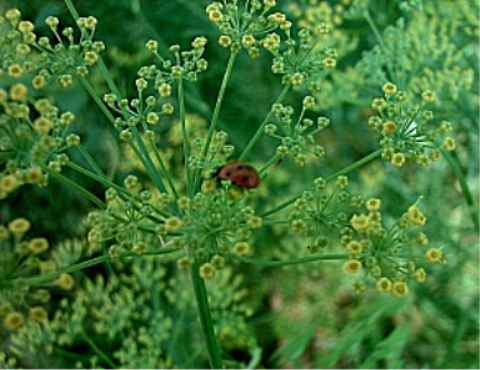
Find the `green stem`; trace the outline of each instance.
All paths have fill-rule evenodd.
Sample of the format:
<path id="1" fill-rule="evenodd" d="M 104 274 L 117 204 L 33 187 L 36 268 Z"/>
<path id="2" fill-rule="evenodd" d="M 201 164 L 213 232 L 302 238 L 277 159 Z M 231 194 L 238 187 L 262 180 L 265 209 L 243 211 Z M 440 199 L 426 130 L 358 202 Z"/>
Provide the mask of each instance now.
<path id="1" fill-rule="evenodd" d="M 107 255 L 103 255 L 98 257 L 94 258 L 75 264 L 69 266 L 61 269 L 57 271 L 51 272 L 46 273 L 39 276 L 24 278 L 19 278 L 13 280 L 29 286 L 36 285 L 40 285 L 50 281 L 58 277 L 63 273 L 71 273 L 85 269 L 105 262 L 111 258 Z"/>
<path id="2" fill-rule="evenodd" d="M 175 198 L 178 199 L 179 196 L 174 185 L 173 179 L 166 166 L 165 163 L 162 158 L 159 150 L 154 140 L 155 139 L 150 139 L 150 145 L 152 146 L 154 153 L 156 159 L 159 164 L 162 171 L 162 175 L 166 178 L 168 184 Z"/>
<path id="3" fill-rule="evenodd" d="M 144 165 L 147 172 L 158 189 L 163 192 L 167 192 L 165 186 L 155 166 L 149 153 L 146 149 L 143 139 L 135 128 L 133 132 L 138 148 L 132 146 L 135 152 Z M 117 96 L 122 96 L 115 82 L 102 57 L 98 57 L 98 63 L 99 69 L 102 76 L 105 80 L 110 90 Z M 115 120 L 113 116 L 101 99 L 97 96 L 94 90 L 84 78 L 82 82 L 89 93 L 102 111 L 113 124 Z M 72 16 L 76 21 L 79 17 L 79 14 L 71 0 L 65 0 L 66 5 Z M 172 191 L 176 197 L 177 195 L 175 190 L 173 187 Z"/>
<path id="4" fill-rule="evenodd" d="M 333 180 L 337 178 L 338 176 L 347 174 L 372 161 L 380 156 L 382 151 L 378 150 L 357 161 L 337 172 L 329 176 L 325 180 L 328 182 Z M 262 214 L 261 217 L 266 217 L 282 210 L 295 202 L 304 193 L 302 192 L 281 204 L 273 209 Z"/>
<path id="5" fill-rule="evenodd" d="M 375 159 L 379 158 L 381 156 L 382 150 L 380 149 L 378 150 L 373 152 L 359 160 L 346 167 L 335 173 L 327 177 L 326 180 L 327 182 L 336 179 L 338 176 L 345 175 L 367 164 Z"/>
<path id="6" fill-rule="evenodd" d="M 82 77 L 80 80 L 83 86 L 95 102 L 99 108 L 113 125 L 115 125 L 115 119 L 113 115 L 105 104 L 102 100 L 96 93 L 93 87 L 86 79 Z"/>
<path id="7" fill-rule="evenodd" d="M 87 343 L 99 357 L 103 359 L 110 367 L 110 368 L 115 369 L 116 367 L 115 363 L 99 348 L 91 338 L 87 335 L 85 331 L 82 330 L 81 333 L 83 338 Z"/>
<path id="8" fill-rule="evenodd" d="M 387 49 L 382 36 L 377 27 L 367 8 L 364 13 L 364 16 L 366 20 L 373 32 L 381 48 L 385 54 L 388 54 Z M 390 76 L 390 80 L 393 80 L 393 72 L 389 64 L 387 64 L 387 72 L 388 72 Z"/>
<path id="9" fill-rule="evenodd" d="M 65 185 L 74 189 L 79 192 L 82 196 L 96 205 L 102 209 L 106 209 L 106 204 L 91 192 L 84 188 L 80 185 L 59 173 L 51 170 L 47 167 L 42 167 L 43 170 L 56 179 L 61 182 Z"/>
<path id="10" fill-rule="evenodd" d="M 208 133 L 206 143 L 203 152 L 203 158 L 205 158 L 208 152 L 211 141 L 215 130 L 218 124 L 219 116 L 224 98 L 227 86 L 231 76 L 238 52 L 231 52 L 226 69 L 224 75 L 217 99 Z"/>
<path id="11" fill-rule="evenodd" d="M 57 271 L 49 272 L 38 276 L 28 277 L 21 277 L 12 279 L 11 281 L 16 281 L 29 286 L 43 284 L 55 279 L 63 273 L 72 273 L 107 262 L 111 262 L 112 258 L 108 255 L 104 255 L 84 261 L 62 268 Z M 120 255 L 119 259 L 137 258 L 141 258 L 144 256 L 157 256 L 177 252 L 181 249 L 177 247 L 169 247 L 157 251 L 147 252 L 143 255 L 131 254 Z"/>
<path id="12" fill-rule="evenodd" d="M 87 163 L 94 171 L 97 175 L 101 176 L 105 176 L 103 172 L 95 160 L 90 154 L 84 147 L 80 145 L 77 148 L 84 159 Z"/>
<path id="13" fill-rule="evenodd" d="M 451 154 L 446 151 L 442 149 L 442 153 L 458 180 L 462 190 L 463 195 L 468 207 L 470 215 L 472 219 L 477 234 L 480 230 L 479 221 L 474 199 L 472 194 L 468 186 L 466 178 L 462 169 L 460 165 L 458 157 L 455 152 Z"/>
<path id="14" fill-rule="evenodd" d="M 134 202 L 142 203 L 141 199 L 137 196 L 129 192 L 129 191 L 114 183 L 109 179 L 103 176 L 100 176 L 72 162 L 68 162 L 67 166 L 72 169 L 102 184 L 106 187 L 111 187 L 118 191 L 120 195 L 126 198 L 131 201 L 134 206 L 136 206 Z M 159 214 L 165 217 L 168 215 L 156 207 L 150 204 L 151 207 Z"/>
<path id="15" fill-rule="evenodd" d="M 245 148 L 241 154 L 238 160 L 243 160 L 249 153 L 256 143 L 260 138 L 263 133 L 265 125 L 270 122 L 271 117 L 273 114 L 273 109 L 270 109 L 269 113 L 268 113 L 263 122 L 262 122 L 254 135 L 250 140 Z M 284 87 L 274 103 L 272 107 L 276 104 L 281 103 L 289 91 L 291 86 L 288 84 L 284 86 Z"/>
<path id="16" fill-rule="evenodd" d="M 259 170 L 259 173 L 262 178 L 263 178 L 266 171 L 273 165 L 281 159 L 280 155 L 276 154 Z"/>
<path id="17" fill-rule="evenodd" d="M 364 13 L 364 16 L 366 20 L 373 32 L 383 51 L 386 51 L 386 45 L 385 45 L 382 37 L 381 34 L 376 26 L 376 25 L 372 18 L 368 9 L 366 9 Z"/>
<path id="18" fill-rule="evenodd" d="M 262 349 L 257 347 L 251 352 L 252 357 L 248 365 L 247 364 L 247 369 L 255 369 L 259 364 L 261 360 L 262 354 Z"/>
<path id="19" fill-rule="evenodd" d="M 223 365 L 221 355 L 221 350 L 215 336 L 213 322 L 209 307 L 206 287 L 204 281 L 199 274 L 199 264 L 196 262 L 191 265 L 191 273 L 192 283 L 197 303 L 201 323 L 207 344 L 207 348 L 211 367 L 215 369 L 222 369 Z"/>
<path id="20" fill-rule="evenodd" d="M 205 145 L 202 154 L 202 160 L 206 158 L 208 153 L 212 138 L 219 121 L 219 116 L 224 98 L 227 86 L 232 74 L 233 69 L 238 53 L 236 52 L 231 52 L 226 69 L 224 74 L 219 92 L 217 98 L 211 122 L 209 128 Z M 198 172 L 195 176 L 195 187 L 196 189 L 200 181 Z"/>
<path id="21" fill-rule="evenodd" d="M 106 81 L 109 88 L 113 93 L 119 97 L 121 96 L 121 93 L 114 81 L 112 76 L 107 67 L 102 57 L 99 56 L 98 61 L 98 65 L 100 69 L 100 71 L 102 75 Z"/>
<path id="22" fill-rule="evenodd" d="M 74 19 L 75 20 L 77 20 L 79 18 L 79 14 L 73 4 L 71 0 L 65 0 L 65 3 L 69 11 Z"/>
<path id="23" fill-rule="evenodd" d="M 189 169 L 188 162 L 190 155 L 190 144 L 187 130 L 186 125 L 186 117 L 185 98 L 183 82 L 182 77 L 178 81 L 178 89 L 179 111 L 180 119 L 182 127 L 183 142 L 185 173 L 187 186 L 187 190 L 188 194 L 192 195 L 191 190 L 191 175 Z"/>
<path id="24" fill-rule="evenodd" d="M 310 262 L 322 261 L 333 260 L 343 260 L 348 258 L 348 255 L 342 254 L 337 254 L 335 255 L 326 255 L 312 256 L 295 259 L 282 261 L 283 260 L 274 261 L 276 260 L 262 260 L 257 258 L 253 259 L 242 258 L 239 260 L 246 263 L 258 265 L 266 268 L 271 267 L 279 267 L 300 264 Z"/>
<path id="25" fill-rule="evenodd" d="M 62 357 L 66 357 L 70 359 L 78 360 L 83 361 L 85 360 L 85 356 L 65 350 L 59 347 L 55 346 L 53 348 L 54 352 L 55 352 L 62 356 Z"/>
<path id="26" fill-rule="evenodd" d="M 147 149 L 144 141 L 141 135 L 137 129 L 133 127 L 132 131 L 134 136 L 135 141 L 137 142 L 138 148 L 133 145 L 131 145 L 137 156 L 142 162 L 148 174 L 157 188 L 162 192 L 166 192 L 166 188 L 161 177 L 159 172 L 155 166 L 151 157 Z"/>
<path id="27" fill-rule="evenodd" d="M 131 195 L 127 190 L 116 184 L 106 177 L 102 175 L 99 175 L 88 170 L 72 162 L 69 162 L 66 166 L 104 185 L 106 187 L 111 187 L 115 189 L 121 193 L 130 197 Z"/>

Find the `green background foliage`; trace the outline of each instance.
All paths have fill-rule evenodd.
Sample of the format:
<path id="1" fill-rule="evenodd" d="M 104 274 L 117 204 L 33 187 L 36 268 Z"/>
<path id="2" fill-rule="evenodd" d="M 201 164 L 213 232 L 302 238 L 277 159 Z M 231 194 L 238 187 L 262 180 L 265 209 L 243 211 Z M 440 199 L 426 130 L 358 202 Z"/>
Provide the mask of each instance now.
<path id="1" fill-rule="evenodd" d="M 379 148 L 367 125 L 371 99 L 382 94 L 382 85 L 393 78 L 401 88 L 419 92 L 427 88 L 435 90 L 440 101 L 434 110 L 436 116 L 454 122 L 458 149 L 451 158 L 455 167 L 442 160 L 427 169 L 414 166 L 399 169 L 377 160 L 350 176 L 353 188 L 365 197 L 381 197 L 389 219 L 397 218 L 422 195 L 422 209 L 429 218 L 425 229 L 433 245 L 443 245 L 448 260 L 429 274 L 427 284 L 414 287 L 409 297 L 398 300 L 373 292 L 357 295 L 337 261 L 274 268 L 241 264 L 224 273 L 219 281 L 208 283 L 227 366 L 256 366 L 270 368 L 476 368 L 480 365 L 478 348 L 479 276 L 478 234 L 470 216 L 478 219 L 478 208 L 465 202 L 459 172 L 478 203 L 478 146 L 479 72 L 478 68 L 479 6 L 474 0 L 374 1 L 354 1 L 339 28 L 343 47 L 335 70 L 320 89 L 318 114 L 328 116 L 332 123 L 320 140 L 327 151 L 326 157 L 300 171 L 288 161 L 272 171 L 272 187 L 259 199 L 262 210 L 300 191 L 315 177 L 328 175 Z M 64 300 L 68 306 L 60 323 L 68 328 L 65 345 L 50 354 L 25 350 L 16 355 L 19 366 L 36 367 L 112 366 L 121 363 L 128 367 L 198 367 L 209 366 L 187 274 L 152 259 L 132 266 L 123 263 L 113 266 L 114 274 L 103 264 L 75 274 L 79 295 L 56 293 L 51 297 L 50 316 Z M 229 54 L 215 42 L 219 34 L 205 15 L 206 0 L 77 0 L 80 15 L 92 15 L 99 19 L 96 38 L 106 43 L 105 62 L 125 96 L 134 95 L 136 71 L 151 58 L 143 45 L 151 38 L 158 40 L 161 53 L 175 42 L 186 48 L 194 36 L 203 35 L 210 41 L 206 54 L 210 66 L 197 83 L 187 83 L 187 111 L 209 121 Z M 78 250 L 85 250 L 86 218 L 92 204 L 54 180 L 46 189 L 29 185 L 0 203 L 0 216 L 3 223 L 17 217 L 26 217 L 32 222 L 32 235 L 42 235 L 60 249 L 78 237 Z M 254 62 L 243 52 L 234 71 L 218 126 L 227 131 L 233 144 L 242 149 L 264 118 L 281 89 L 280 80 L 270 72 L 270 57 L 265 53 Z M 123 165 L 126 157 L 108 122 L 79 85 L 69 90 L 51 89 L 60 107 L 75 112 L 82 141 L 108 174 L 122 181 L 134 168 Z M 74 24 L 62 0 L 4 1 L 0 5 L 0 11 L 17 6 L 25 18 L 33 21 L 39 32 L 48 32 L 43 19 L 54 14 L 67 24 Z M 255 243 L 258 257 L 296 257 L 308 255 L 307 244 L 281 237 L 281 230 L 261 233 Z M 133 350 L 134 343 L 120 342 L 110 328 L 101 336 L 90 334 L 90 315 L 94 315 L 94 323 L 121 327 L 122 334 L 135 343 L 145 330 L 145 352 Z M 256 149 L 254 163 L 265 163 L 275 151 L 274 141 L 267 138 Z M 66 169 L 65 173 L 101 198 L 103 187 Z M 317 2 L 305 0 L 284 0 L 278 6 L 290 15 L 293 3 L 304 9 Z M 361 9 L 366 6 L 386 45 L 383 50 Z M 289 104 L 299 107 L 304 94 L 297 92 L 288 97 Z M 92 80 L 99 91 L 108 91 L 94 70 Z M 10 338 L 2 330 L 0 351 L 7 351 Z M 130 294 L 139 294 L 140 305 L 123 307 L 121 302 L 138 299 Z M 103 312 L 90 313 L 91 305 L 105 308 Z M 163 361 L 149 363 L 147 357 L 158 356 Z M 472 71 L 467 78 L 455 69 Z M 107 323 L 115 313 L 122 319 Z M 107 361 L 94 347 L 108 354 Z M 0 77 L 0 87 L 9 82 Z M 332 7 L 341 2 L 329 1 Z M 76 263 L 84 256 L 80 251 Z"/>

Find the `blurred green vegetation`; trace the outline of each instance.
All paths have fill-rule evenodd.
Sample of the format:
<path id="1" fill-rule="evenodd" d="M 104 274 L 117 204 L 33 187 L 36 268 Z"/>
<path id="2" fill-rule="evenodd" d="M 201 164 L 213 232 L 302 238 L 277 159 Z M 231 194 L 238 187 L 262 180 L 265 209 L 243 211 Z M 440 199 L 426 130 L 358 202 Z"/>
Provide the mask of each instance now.
<path id="1" fill-rule="evenodd" d="M 408 298 L 403 300 L 381 297 L 374 292 L 358 296 L 351 291 L 350 283 L 336 262 L 315 263 L 298 266 L 260 269 L 246 265 L 238 274 L 244 277 L 243 283 L 248 293 L 244 299 L 254 312 L 246 321 L 253 330 L 240 333 L 253 337 L 251 346 L 262 349 L 257 366 L 272 368 L 479 368 L 479 241 L 456 175 L 445 160 L 427 169 L 408 167 L 399 171 L 387 163 L 375 162 L 351 176 L 353 187 L 365 196 L 380 196 L 390 218 L 397 217 L 422 194 L 422 209 L 429 216 L 426 228 L 432 244 L 444 246 L 448 263 L 437 268 L 429 275 L 427 284 L 415 288 Z M 159 42 L 161 52 L 176 43 L 186 47 L 194 35 L 205 35 L 210 41 L 206 56 L 210 67 L 197 84 L 186 85 L 188 111 L 209 121 L 228 56 L 215 41 L 219 36 L 203 12 L 208 0 L 83 0 L 76 2 L 81 15 L 93 15 L 99 19 L 97 38 L 107 44 L 106 62 L 125 96 L 133 95 L 136 71 L 150 59 L 143 45 L 152 37 Z M 273 187 L 268 198 L 262 198 L 261 208 L 271 208 L 271 199 L 284 199 L 304 188 L 306 183 L 320 175 L 327 175 L 377 149 L 377 144 L 366 125 L 371 98 L 380 94 L 385 75 L 375 77 L 374 72 L 385 72 L 387 64 L 372 60 L 377 40 L 365 18 L 346 18 L 339 28 L 347 38 L 356 40 L 356 46 L 339 59 L 338 70 L 325 85 L 325 95 L 329 97 L 319 112 L 331 118 L 332 126 L 321 139 L 328 152 L 322 163 L 310 165 L 303 171 L 297 171 L 292 163 L 284 163 L 276 171 Z M 443 35 L 461 55 L 460 67 L 473 69 L 473 82 L 469 90 L 460 85 L 460 93 L 434 113 L 454 122 L 458 148 L 456 155 L 476 201 L 479 195 L 478 120 L 479 116 L 478 23 L 478 4 L 470 1 L 377 1 L 370 1 L 371 14 L 381 32 L 396 25 L 400 17 L 419 33 L 418 42 L 422 42 L 422 32 L 433 32 L 414 22 L 416 12 L 426 12 L 427 18 L 447 24 L 457 18 L 461 26 L 474 28 L 473 35 Z M 28 186 L 0 203 L 1 222 L 22 216 L 28 218 L 33 224 L 32 234 L 46 236 L 53 245 L 75 237 L 84 239 L 86 230 L 83 221 L 92 205 L 54 180 L 46 190 Z M 233 144 L 241 149 L 257 128 L 280 90 L 280 82 L 270 71 L 270 56 L 264 55 L 254 62 L 243 54 L 234 71 L 220 119 L 220 127 L 229 132 Z M 68 91 L 51 90 L 60 106 L 72 110 L 78 117 L 78 130 L 88 149 L 114 178 L 123 179 L 128 172 L 120 167 L 125 156 L 107 121 L 82 89 L 78 86 Z M 205 352 L 198 355 L 199 361 L 192 365 L 188 357 L 203 350 L 202 340 L 186 344 L 196 320 L 194 310 L 190 306 L 179 320 L 173 341 L 178 347 L 166 349 L 180 367 L 206 366 Z M 61 0 L 3 0 L 0 11 L 15 6 L 42 32 L 48 32 L 42 21 L 49 15 L 55 15 L 68 24 L 74 24 Z M 256 242 L 259 255 L 298 255 L 298 250 L 307 253 L 306 247 L 287 239 L 280 243 L 275 233 L 264 232 Z M 67 355 L 58 353 L 52 359 L 47 357 L 37 364 L 31 354 L 23 359 L 23 367 L 74 367 L 76 362 Z M 273 142 L 266 139 L 258 149 L 256 161 L 267 160 L 274 150 Z M 101 198 L 104 192 L 95 183 L 66 171 L 71 176 Z M 226 357 L 236 361 L 248 362 L 253 353 L 243 353 L 232 345 Z M 85 271 L 80 277 L 108 276 L 105 268 L 100 267 Z M 306 8 L 310 1 L 284 0 L 279 5 L 288 13 L 292 2 Z M 357 84 L 347 73 L 351 68 L 372 74 L 358 78 Z M 433 70 L 442 70 L 441 61 L 422 59 Z M 288 99 L 292 105 L 300 106 L 302 93 L 298 91 Z M 165 311 L 175 321 L 179 314 L 170 302 Z M 106 92 L 106 88 L 94 74 L 97 89 Z M 352 89 L 358 94 L 354 101 L 345 95 Z M 164 269 L 169 279 L 179 279 L 168 269 Z M 401 42 L 402 32 L 391 42 Z M 418 2 L 424 5 L 419 11 L 415 6 Z M 99 366 L 109 365 L 100 359 Z M 328 1 L 334 7 L 339 1 Z M 407 73 L 418 73 L 406 67 Z"/>

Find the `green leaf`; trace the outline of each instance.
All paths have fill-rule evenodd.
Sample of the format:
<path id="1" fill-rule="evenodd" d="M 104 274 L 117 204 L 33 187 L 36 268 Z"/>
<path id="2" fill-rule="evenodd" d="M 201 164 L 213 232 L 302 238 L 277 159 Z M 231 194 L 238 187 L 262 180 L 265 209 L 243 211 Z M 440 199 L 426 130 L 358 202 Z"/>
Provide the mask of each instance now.
<path id="1" fill-rule="evenodd" d="M 405 300 L 401 301 L 389 299 L 379 299 L 376 303 L 369 306 L 369 310 L 376 308 L 368 317 L 359 317 L 357 323 L 347 327 L 341 335 L 339 340 L 335 345 L 333 352 L 325 360 L 322 367 L 334 367 L 334 366 L 344 354 L 351 352 L 352 348 L 356 347 L 374 330 L 374 326 L 382 317 L 389 316 L 402 310 L 407 301 Z"/>
<path id="2" fill-rule="evenodd" d="M 382 360 L 386 360 L 389 368 L 399 368 L 403 367 L 403 362 L 401 359 L 401 355 L 405 346 L 409 339 L 411 334 L 410 328 L 406 326 L 398 327 L 386 338 L 378 343 L 374 351 L 360 366 L 360 368 L 374 368 L 378 366 L 378 361 Z"/>
<path id="3" fill-rule="evenodd" d="M 284 360 L 290 362 L 292 362 L 298 359 L 303 355 L 314 336 L 316 331 L 316 327 L 312 325 L 306 325 L 301 332 L 301 334 L 293 337 L 289 339 L 286 343 L 272 354 L 271 359 L 275 361 Z"/>

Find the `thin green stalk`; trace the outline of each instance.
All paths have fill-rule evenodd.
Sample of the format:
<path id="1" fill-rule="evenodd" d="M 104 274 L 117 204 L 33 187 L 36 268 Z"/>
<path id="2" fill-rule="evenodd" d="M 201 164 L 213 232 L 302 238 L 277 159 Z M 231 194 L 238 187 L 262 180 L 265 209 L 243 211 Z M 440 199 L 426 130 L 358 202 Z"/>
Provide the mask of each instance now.
<path id="1" fill-rule="evenodd" d="M 101 73 L 105 80 L 106 80 L 107 84 L 112 92 L 118 96 L 120 96 L 120 92 L 116 85 L 101 56 L 99 56 L 98 61 L 98 65 L 100 68 Z M 80 16 L 73 3 L 71 0 L 64 0 L 67 7 L 67 8 L 74 19 L 76 22 Z"/>
<path id="2" fill-rule="evenodd" d="M 208 302 L 207 290 L 204 281 L 199 274 L 199 266 L 196 262 L 191 265 L 191 273 L 192 283 L 197 303 L 201 323 L 207 345 L 208 354 L 211 367 L 215 369 L 222 369 L 223 365 L 221 355 L 221 350 L 215 335 L 213 323 Z"/>
<path id="3" fill-rule="evenodd" d="M 95 160 L 86 149 L 81 145 L 77 147 L 79 151 L 83 158 L 87 163 L 94 171 L 96 173 L 101 176 L 105 176 L 103 172 Z"/>
<path id="4" fill-rule="evenodd" d="M 186 126 L 186 119 L 185 96 L 183 82 L 182 77 L 178 81 L 178 90 L 179 110 L 179 114 L 182 127 L 183 144 L 185 173 L 187 186 L 187 192 L 192 195 L 191 190 L 192 192 L 191 185 L 191 176 L 188 164 L 188 162 L 190 155 L 190 143 L 188 134 Z"/>
<path id="5" fill-rule="evenodd" d="M 104 255 L 93 258 L 62 268 L 56 271 L 46 273 L 38 276 L 28 277 L 23 277 L 11 279 L 10 281 L 16 281 L 29 286 L 36 285 L 40 285 L 51 281 L 58 277 L 63 273 L 72 273 L 107 262 L 111 262 L 112 258 L 108 255 Z M 126 254 L 119 257 L 120 259 L 137 258 L 141 258 L 145 256 L 158 256 L 177 252 L 181 249 L 177 247 L 169 247 L 156 251 L 148 252 L 143 255 L 132 254 Z"/>
<path id="6" fill-rule="evenodd" d="M 260 363 L 262 355 L 262 349 L 260 348 L 256 348 L 251 352 L 252 357 L 248 365 L 247 364 L 247 369 L 255 369 Z"/>
<path id="7" fill-rule="evenodd" d="M 134 146 L 134 150 L 139 158 L 143 163 L 149 175 L 159 190 L 166 192 L 166 189 L 154 165 L 151 157 L 146 148 L 142 138 L 137 130 L 133 130 L 134 136 L 138 146 L 138 151 Z M 122 96 L 115 82 L 102 57 L 100 55 L 97 61 L 101 75 L 105 80 L 110 90 L 118 96 Z M 96 94 L 94 90 L 88 82 L 84 79 L 83 83 L 85 87 L 102 111 L 113 124 L 115 119 L 103 102 Z M 79 14 L 71 0 L 65 0 L 66 5 L 72 16 L 76 21 L 79 17 Z M 174 195 L 176 194 L 173 188 Z"/>
<path id="8" fill-rule="evenodd" d="M 324 255 L 312 256 L 283 261 L 281 260 L 276 261 L 274 260 L 263 260 L 255 258 L 255 259 L 244 258 L 238 259 L 241 261 L 246 263 L 258 265 L 265 268 L 272 267 L 279 267 L 300 264 L 310 262 L 322 261 L 335 260 L 343 260 L 348 258 L 348 255 L 342 254 L 337 254 L 333 255 Z"/>
<path id="9" fill-rule="evenodd" d="M 103 255 L 79 263 L 68 266 L 57 271 L 51 272 L 46 273 L 39 276 L 25 278 L 21 278 L 13 279 L 13 281 L 17 281 L 29 286 L 36 285 L 40 285 L 48 282 L 58 277 L 63 273 L 71 273 L 85 269 L 105 262 L 111 258 L 107 255 Z"/>
<path id="10" fill-rule="evenodd" d="M 160 174 L 155 166 L 151 157 L 147 149 L 142 137 L 136 128 L 132 130 L 134 138 L 137 143 L 138 147 L 135 147 L 132 143 L 132 148 L 133 148 L 137 156 L 142 162 L 150 177 L 158 189 L 162 192 L 166 192 L 166 188 L 160 175 Z"/>
<path id="11" fill-rule="evenodd" d="M 162 171 L 162 175 L 166 178 L 168 184 L 175 198 L 178 199 L 179 196 L 174 185 L 173 179 L 170 173 L 169 173 L 164 161 L 163 160 L 154 140 L 155 139 L 150 139 L 150 145 L 152 146 L 154 153 L 156 159 L 159 164 Z"/>
<path id="12" fill-rule="evenodd" d="M 98 65 L 100 69 L 100 71 L 102 75 L 106 81 L 108 86 L 113 93 L 118 96 L 122 95 L 120 91 L 114 81 L 111 74 L 108 69 L 102 57 L 99 56 L 98 61 Z"/>
<path id="13" fill-rule="evenodd" d="M 154 164 L 146 148 L 142 138 L 137 130 L 133 130 L 134 136 L 136 141 L 138 145 L 138 148 L 131 144 L 132 148 L 138 157 L 144 165 L 147 172 L 152 179 L 156 186 L 162 191 L 167 191 L 163 183 L 163 182 L 159 176 Z M 108 109 L 104 102 L 98 97 L 93 88 L 86 79 L 82 78 L 81 81 L 83 85 L 95 102 L 100 109 L 113 125 L 115 123 L 115 119 L 112 114 Z M 176 192 L 174 188 L 171 189 L 175 196 Z M 167 176 L 167 173 L 162 175 Z M 160 163 L 161 165 L 164 163 Z"/>
<path id="14" fill-rule="evenodd" d="M 65 3 L 69 11 L 74 19 L 75 20 L 77 20 L 79 18 L 79 14 L 76 9 L 71 0 L 65 0 Z"/>
<path id="15" fill-rule="evenodd" d="M 47 167 L 42 167 L 43 171 L 47 172 L 48 174 L 64 184 L 74 189 L 80 193 L 84 198 L 90 201 L 102 209 L 106 209 L 106 204 L 96 196 L 92 193 L 80 185 L 59 173 L 51 170 Z"/>
<path id="16" fill-rule="evenodd" d="M 78 149 L 82 156 L 85 160 L 95 172 L 96 173 L 101 176 L 105 176 L 103 172 L 95 160 L 86 149 L 81 144 L 78 148 Z M 110 261 L 108 259 L 106 262 L 108 272 L 110 275 L 114 274 L 114 270 L 112 265 Z M 101 247 L 104 254 L 108 254 L 107 247 L 102 243 Z"/>
<path id="17" fill-rule="evenodd" d="M 338 176 L 345 175 L 367 164 L 375 159 L 379 158 L 381 156 L 382 150 L 380 149 L 378 150 L 373 152 L 359 160 L 331 175 L 326 178 L 326 181 L 331 181 L 337 178 Z"/>
<path id="18" fill-rule="evenodd" d="M 82 77 L 80 80 L 85 89 L 89 94 L 95 102 L 99 108 L 113 125 L 115 124 L 115 119 L 113 115 L 105 104 L 102 100 L 96 93 L 93 87 L 86 79 Z"/>
<path id="19" fill-rule="evenodd" d="M 476 231 L 478 233 L 480 230 L 479 220 L 477 212 L 477 208 L 475 204 L 474 198 L 468 186 L 467 181 L 460 165 L 458 157 L 455 152 L 451 154 L 446 151 L 442 149 L 442 153 L 458 180 L 462 190 L 463 195 L 468 207 L 470 215 Z"/>
<path id="20" fill-rule="evenodd" d="M 357 161 L 337 172 L 329 176 L 325 180 L 328 182 L 333 180 L 341 175 L 345 175 L 372 161 L 377 158 L 381 156 L 381 150 L 378 150 Z M 266 217 L 278 212 L 289 206 L 295 202 L 299 198 L 300 198 L 303 193 L 298 194 L 290 199 L 279 205 L 273 209 L 262 214 L 261 217 Z"/>
<path id="21" fill-rule="evenodd" d="M 43 169 L 53 177 L 60 181 L 67 186 L 69 186 L 81 193 L 84 197 L 92 202 L 102 209 L 107 208 L 106 204 L 92 193 L 77 183 L 64 176 L 59 173 L 49 170 L 47 166 Z M 79 147 L 80 152 L 85 156 L 88 160 L 93 162 L 91 165 L 96 167 L 96 163 L 95 162 L 88 153 L 88 152 L 81 147 Z M 113 268 L 110 261 L 106 261 L 108 272 L 113 275 Z M 98 175 L 103 175 L 102 171 L 97 167 Z M 106 248 L 103 244 L 102 248 L 105 255 L 107 253 Z"/>
<path id="22" fill-rule="evenodd" d="M 127 190 L 116 184 L 109 179 L 103 175 L 100 175 L 90 171 L 87 169 L 72 162 L 68 162 L 66 166 L 102 184 L 106 187 L 111 187 L 122 193 L 130 196 L 130 194 Z"/>
<path id="23" fill-rule="evenodd" d="M 276 154 L 259 170 L 259 173 L 262 178 L 263 178 L 265 173 L 270 167 L 276 163 L 281 159 L 280 155 Z"/>
<path id="24" fill-rule="evenodd" d="M 131 144 L 132 148 L 138 157 L 144 165 L 147 172 L 152 179 L 155 184 L 161 191 L 165 191 L 166 189 L 161 179 L 158 175 L 158 173 L 148 152 L 141 136 L 137 130 L 133 130 L 134 136 L 136 141 L 138 145 L 138 148 Z M 115 119 L 103 101 L 98 97 L 93 88 L 86 79 L 82 78 L 81 81 L 87 91 L 91 96 L 94 100 L 97 105 L 100 109 L 106 116 L 113 125 L 115 123 Z M 173 193 L 176 194 L 175 188 L 172 188 Z M 162 175 L 167 176 L 167 173 Z"/>
<path id="25" fill-rule="evenodd" d="M 72 162 L 68 162 L 67 166 L 72 169 L 102 184 L 106 187 L 111 187 L 118 191 L 122 195 L 129 199 L 129 200 L 134 201 L 141 203 L 141 200 L 136 196 L 120 186 L 116 184 L 109 179 L 103 176 L 100 176 Z M 157 213 L 165 217 L 167 214 L 156 207 L 152 205 L 150 205 Z"/>
<path id="26" fill-rule="evenodd" d="M 262 122 L 254 135 L 250 140 L 245 148 L 241 154 L 238 160 L 243 160 L 249 153 L 256 143 L 260 138 L 263 133 L 264 127 L 266 124 L 270 122 L 271 117 L 273 114 L 273 109 L 270 109 L 269 113 L 268 113 L 263 122 Z M 281 92 L 272 106 L 281 103 L 289 91 L 291 86 L 288 84 L 283 87 Z"/>
<path id="27" fill-rule="evenodd" d="M 380 45 L 383 50 L 386 51 L 386 46 L 384 43 L 383 38 L 376 25 L 372 18 L 368 9 L 366 9 L 364 13 L 364 16 L 367 22 L 374 33 L 376 38 Z"/>
<path id="28" fill-rule="evenodd" d="M 210 145 L 214 132 L 218 124 L 219 116 L 224 98 L 227 86 L 232 74 L 234 65 L 238 54 L 237 52 L 231 52 L 226 69 L 224 74 L 214 110 L 207 136 L 207 139 L 203 150 L 202 157 L 204 159 L 206 158 Z"/>
<path id="29" fill-rule="evenodd" d="M 82 355 L 68 351 L 56 346 L 54 346 L 53 349 L 56 352 L 60 355 L 64 357 L 67 357 L 71 359 L 78 360 L 85 360 L 85 359 L 84 355 Z"/>
<path id="30" fill-rule="evenodd" d="M 364 13 L 364 16 L 366 20 L 373 32 L 382 50 L 387 54 L 387 49 L 382 36 L 377 27 L 367 8 Z M 387 63 L 387 70 L 390 76 L 390 79 L 393 80 L 393 72 L 390 67 Z"/>
<path id="31" fill-rule="evenodd" d="M 116 368 L 116 366 L 114 362 L 98 347 L 92 339 L 88 336 L 86 332 L 82 330 L 81 333 L 83 338 L 87 343 L 99 357 L 103 359 L 112 369 Z"/>

